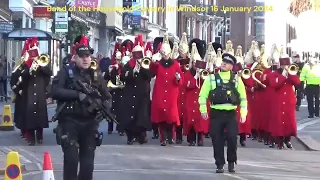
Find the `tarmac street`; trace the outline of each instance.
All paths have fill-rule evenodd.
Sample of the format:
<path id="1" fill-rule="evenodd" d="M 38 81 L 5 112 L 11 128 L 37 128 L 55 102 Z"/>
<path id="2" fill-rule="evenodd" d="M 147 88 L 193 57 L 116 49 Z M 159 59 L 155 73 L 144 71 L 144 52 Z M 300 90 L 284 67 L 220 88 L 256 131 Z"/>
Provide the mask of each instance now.
<path id="1" fill-rule="evenodd" d="M 246 147 L 238 147 L 238 163 L 236 166 L 236 174 L 215 174 L 215 167 L 213 157 L 213 151 L 210 140 L 206 138 L 204 147 L 189 147 L 185 141 L 182 145 L 173 145 L 165 147 L 161 147 L 158 140 L 151 140 L 151 133 L 148 134 L 149 138 L 149 143 L 145 145 L 140 145 L 136 144 L 131 146 L 126 145 L 126 138 L 120 136 L 115 132 L 109 136 L 106 132 L 107 130 L 107 123 L 103 122 L 100 127 L 100 131 L 104 132 L 104 138 L 103 145 L 97 148 L 96 152 L 95 165 L 94 180 L 98 180 L 107 178 L 118 180 L 116 179 L 133 180 L 144 179 L 161 180 L 165 179 L 170 180 L 195 180 L 193 179 L 206 180 L 216 179 L 223 180 L 263 180 L 267 179 L 271 180 L 320 179 L 320 152 L 316 151 L 307 151 L 304 145 L 294 137 L 292 141 L 294 150 L 285 149 L 283 150 L 271 149 L 261 143 L 248 139 Z M 56 145 L 55 141 L 55 137 L 51 130 L 57 125 L 51 122 L 50 128 L 44 130 L 44 144 L 31 147 L 24 140 L 20 138 L 18 130 L 5 132 L 0 130 L 0 169 L 4 169 L 6 153 L 10 151 L 19 151 L 21 163 L 25 165 L 26 171 L 23 177 L 24 180 L 38 180 L 42 178 L 42 165 L 44 152 L 50 152 L 55 173 L 55 179 L 62 180 L 63 156 L 60 146 Z M 312 124 L 317 119 L 305 119 L 308 114 L 305 105 L 297 114 L 298 127 L 303 131 L 314 126 L 314 124 L 304 127 L 306 123 Z M 50 118 L 54 112 L 54 108 L 50 108 L 48 111 Z M 0 180 L 4 179 L 0 174 Z"/>

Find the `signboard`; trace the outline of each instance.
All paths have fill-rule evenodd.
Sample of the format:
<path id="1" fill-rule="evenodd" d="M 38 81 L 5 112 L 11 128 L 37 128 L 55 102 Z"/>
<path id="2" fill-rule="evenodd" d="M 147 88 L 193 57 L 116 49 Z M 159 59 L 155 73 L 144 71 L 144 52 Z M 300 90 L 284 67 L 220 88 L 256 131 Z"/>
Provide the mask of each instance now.
<path id="1" fill-rule="evenodd" d="M 0 33 L 7 33 L 12 31 L 14 26 L 12 26 L 14 25 L 6 22 L 0 22 Z"/>
<path id="2" fill-rule="evenodd" d="M 141 11 L 138 11 L 134 10 L 132 13 L 132 18 L 131 25 L 140 25 L 141 23 Z M 135 1 L 137 2 L 132 2 L 132 5 L 133 9 L 134 9 L 138 9 L 136 8 L 141 6 L 141 2 L 140 4 L 139 0 Z"/>
<path id="3" fill-rule="evenodd" d="M 55 32 L 58 33 L 63 33 L 68 32 L 68 22 L 55 22 Z"/>
<path id="4" fill-rule="evenodd" d="M 94 8 L 98 7 L 99 0 L 75 0 L 75 6 L 78 7 L 82 7 L 80 6 Z"/>
<path id="5" fill-rule="evenodd" d="M 21 172 L 20 173 L 20 169 L 16 164 L 12 164 L 8 166 L 6 170 L 6 175 L 11 179 L 15 179 L 19 177 Z"/>
<path id="6" fill-rule="evenodd" d="M 36 18 L 50 18 L 50 19 L 52 18 L 52 14 L 51 12 L 47 10 L 47 6 L 34 6 L 33 9 L 33 17 Z"/>
<path id="7" fill-rule="evenodd" d="M 14 31 L 10 33 L 9 32 L 8 38 L 16 38 L 18 37 L 25 38 L 23 37 L 27 38 L 31 37 L 46 38 L 48 37 L 46 33 L 42 31 L 35 29 L 22 29 L 24 30 L 20 30 Z"/>
<path id="8" fill-rule="evenodd" d="M 55 12 L 55 21 L 58 22 L 68 22 L 68 12 Z"/>

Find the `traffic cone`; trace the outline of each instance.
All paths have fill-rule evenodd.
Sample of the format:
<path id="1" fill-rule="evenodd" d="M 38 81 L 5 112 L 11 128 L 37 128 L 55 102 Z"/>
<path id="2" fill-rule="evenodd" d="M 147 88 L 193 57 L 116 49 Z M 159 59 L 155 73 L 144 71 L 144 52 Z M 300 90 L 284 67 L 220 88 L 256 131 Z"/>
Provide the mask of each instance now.
<path id="1" fill-rule="evenodd" d="M 55 180 L 53 170 L 51 159 L 50 153 L 49 152 L 45 152 L 44 155 L 43 170 L 43 180 Z"/>
<path id="2" fill-rule="evenodd" d="M 3 110 L 2 121 L 0 123 L 0 130 L 5 131 L 10 131 L 14 130 L 14 127 L 12 117 L 11 105 L 4 105 Z"/>

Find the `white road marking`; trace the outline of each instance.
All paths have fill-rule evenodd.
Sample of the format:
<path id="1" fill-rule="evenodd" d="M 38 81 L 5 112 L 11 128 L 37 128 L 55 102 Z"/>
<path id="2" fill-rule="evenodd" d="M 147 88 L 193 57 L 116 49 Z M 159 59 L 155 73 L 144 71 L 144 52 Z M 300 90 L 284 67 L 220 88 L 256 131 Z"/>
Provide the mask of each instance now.
<path id="1" fill-rule="evenodd" d="M 302 122 L 297 124 L 297 130 L 300 131 L 307 127 L 317 123 L 320 123 L 320 119 L 318 118 L 314 119 L 309 120 L 311 121 Z"/>
<path id="2" fill-rule="evenodd" d="M 37 161 L 36 165 L 37 165 L 39 171 L 42 171 L 42 166 L 39 164 L 43 162 L 35 155 L 31 152 L 28 151 L 21 148 L 18 148 L 18 150 L 24 153 L 33 158 Z"/>
<path id="3" fill-rule="evenodd" d="M 239 176 L 233 174 L 229 174 L 225 173 L 222 175 L 227 176 L 235 179 L 242 180 L 248 180 L 250 179 L 243 178 Z"/>
<path id="4" fill-rule="evenodd" d="M 236 173 L 239 174 L 249 176 L 259 176 L 272 177 L 276 177 L 293 178 L 298 178 L 303 179 L 307 178 L 312 179 L 320 179 L 320 178 L 317 174 L 317 176 L 310 176 L 296 175 L 287 173 L 285 174 L 280 174 L 276 173 L 278 174 L 272 173 L 258 173 L 254 172 L 250 171 L 252 172 L 250 172 L 240 171 Z"/>
<path id="5" fill-rule="evenodd" d="M 19 156 L 22 162 L 23 161 L 25 163 L 31 163 L 33 162 L 22 155 L 21 154 L 20 152 L 19 155 Z M 14 150 L 7 147 L 4 147 L 4 149 L 8 151 L 9 152 L 15 151 Z"/>

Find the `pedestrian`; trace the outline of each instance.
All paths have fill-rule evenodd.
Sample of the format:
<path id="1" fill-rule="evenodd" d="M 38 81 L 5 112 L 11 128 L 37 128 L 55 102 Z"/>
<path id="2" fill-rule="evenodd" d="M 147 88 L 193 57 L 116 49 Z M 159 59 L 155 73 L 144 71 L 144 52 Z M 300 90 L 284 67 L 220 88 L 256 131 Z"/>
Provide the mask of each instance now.
<path id="1" fill-rule="evenodd" d="M 314 116 L 319 117 L 319 96 L 320 90 L 319 92 L 320 78 L 320 65 L 316 63 L 316 59 L 312 58 L 310 58 L 309 63 L 305 64 L 301 72 L 300 77 L 300 81 L 306 81 L 306 86 L 305 91 L 307 98 L 308 106 L 308 110 L 309 114 L 308 118 L 314 118 Z"/>
<path id="2" fill-rule="evenodd" d="M 99 65 L 99 67 L 102 73 L 103 72 L 108 72 L 108 69 L 111 64 L 111 60 L 107 55 L 107 54 L 100 60 Z"/>
<path id="3" fill-rule="evenodd" d="M 231 174 L 235 172 L 234 166 L 237 161 L 237 146 L 238 124 L 236 117 L 236 109 L 238 105 L 240 105 L 241 123 L 246 122 L 247 110 L 247 104 L 245 87 L 241 78 L 232 74 L 233 64 L 234 66 L 237 62 L 236 58 L 228 53 L 224 53 L 222 56 L 222 62 L 219 73 L 210 75 L 204 82 L 201 89 L 198 100 L 200 105 L 200 110 L 202 118 L 206 119 L 210 119 L 210 127 L 209 131 L 212 141 L 214 153 L 215 163 L 217 167 L 216 173 L 223 173 L 224 171 L 223 167 L 225 163 L 224 150 L 224 131 L 226 128 L 227 140 L 227 152 L 228 170 Z M 207 99 L 209 98 L 211 104 L 210 117 L 208 116 L 207 105 Z"/>
<path id="4" fill-rule="evenodd" d="M 75 81 L 79 81 L 97 87 L 105 102 L 111 99 L 111 96 L 102 80 L 101 76 L 95 77 L 96 71 L 90 67 L 91 63 L 91 56 L 92 52 L 87 43 L 81 44 L 76 43 L 74 46 L 75 51 L 73 55 L 75 64 L 74 66 L 69 66 L 60 70 L 53 80 L 51 94 L 53 99 L 58 100 L 58 106 L 66 102 L 66 108 L 64 108 L 59 116 L 58 126 L 56 132 L 62 131 L 62 133 L 56 133 L 57 137 L 61 142 L 61 146 L 64 154 L 63 176 L 63 180 L 93 180 L 94 160 L 96 146 L 100 145 L 102 138 L 98 130 L 99 125 L 96 120 L 97 113 L 89 112 L 88 108 L 93 100 L 93 97 L 87 95 L 75 90 Z M 80 42 L 86 42 L 87 37 L 81 35 Z M 77 173 L 78 169 L 78 163 L 80 162 L 79 174 Z M 67 136 L 64 139 L 63 136 Z"/>

